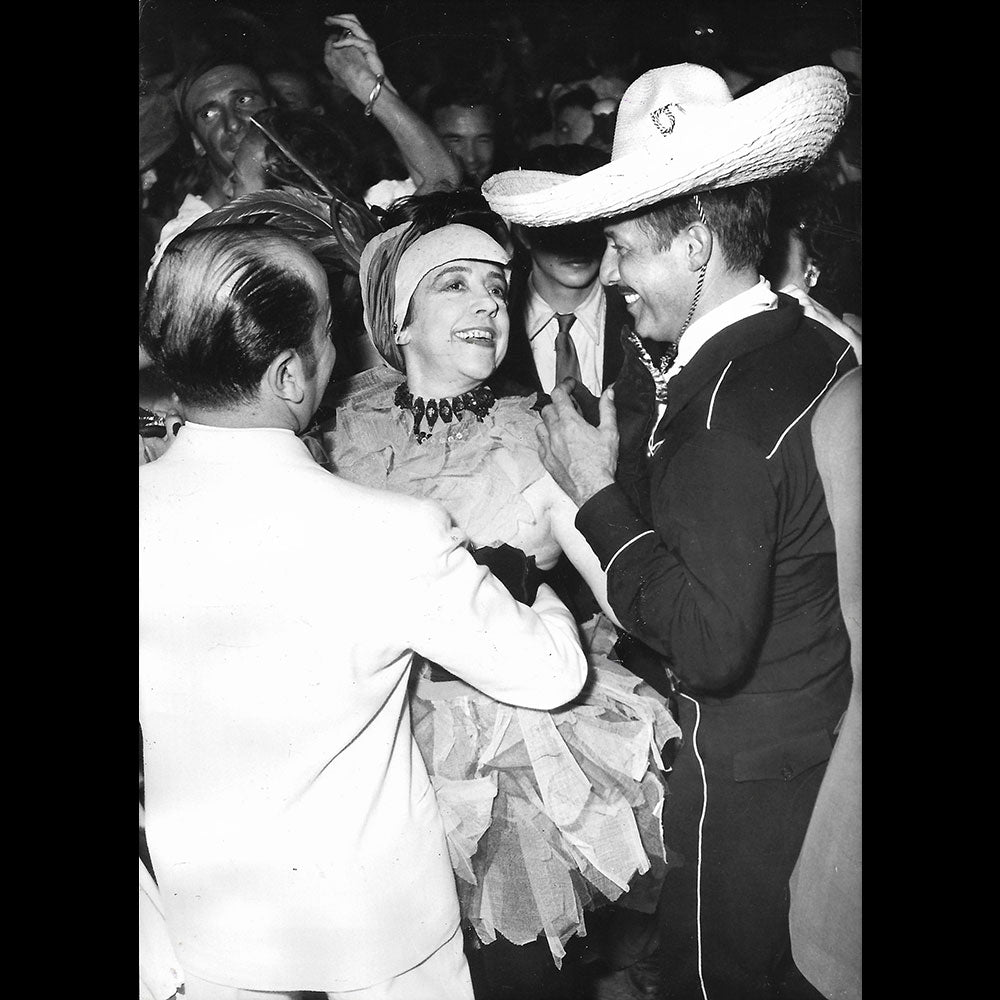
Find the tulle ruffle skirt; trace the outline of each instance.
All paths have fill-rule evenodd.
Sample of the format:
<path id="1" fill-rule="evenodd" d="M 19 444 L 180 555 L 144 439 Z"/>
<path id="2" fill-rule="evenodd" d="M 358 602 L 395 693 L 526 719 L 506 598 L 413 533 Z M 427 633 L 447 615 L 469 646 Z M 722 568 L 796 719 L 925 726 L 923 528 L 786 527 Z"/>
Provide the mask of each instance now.
<path id="1" fill-rule="evenodd" d="M 586 934 L 585 912 L 610 901 L 650 912 L 655 906 L 669 857 L 661 835 L 665 788 L 660 749 L 680 732 L 659 693 L 607 657 L 616 636 L 605 616 L 597 616 L 583 627 L 589 647 L 590 679 L 577 700 L 554 712 L 519 708 L 497 702 L 458 680 L 435 681 L 425 669 L 415 682 L 411 703 L 415 738 L 428 769 L 444 821 L 464 919 L 483 943 L 492 943 L 498 934 L 515 944 L 525 944 L 544 934 L 558 967 L 570 937 Z"/>

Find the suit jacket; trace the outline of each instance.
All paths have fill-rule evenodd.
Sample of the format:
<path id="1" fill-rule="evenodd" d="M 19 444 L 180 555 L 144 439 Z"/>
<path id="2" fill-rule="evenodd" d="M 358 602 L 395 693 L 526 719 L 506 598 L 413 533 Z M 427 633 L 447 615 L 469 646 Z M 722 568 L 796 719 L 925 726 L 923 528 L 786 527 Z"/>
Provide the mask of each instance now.
<path id="1" fill-rule="evenodd" d="M 460 921 L 455 882 L 436 799 L 410 731 L 407 683 L 415 650 L 501 701 L 551 709 L 576 695 L 587 673 L 570 613 L 543 587 L 532 609 L 520 604 L 468 554 L 444 509 L 435 503 L 350 484 L 318 466 L 301 440 L 285 429 L 222 429 L 188 423 L 165 456 L 140 468 L 140 721 L 144 742 L 147 838 L 174 947 L 183 968 L 211 982 L 267 990 L 348 990 L 383 981 L 419 963 L 450 937 Z"/>
<path id="2" fill-rule="evenodd" d="M 795 742 L 798 767 L 828 758 L 831 731 L 845 708 L 850 688 L 849 644 L 838 600 L 834 536 L 813 451 L 809 422 L 813 409 L 841 372 L 857 364 L 849 345 L 821 325 L 806 319 L 795 300 L 780 294 L 777 309 L 746 318 L 715 334 L 669 384 L 669 409 L 657 428 L 654 455 L 647 459 L 646 446 L 655 412 L 652 378 L 630 348 L 616 387 L 621 447 L 617 481 L 588 500 L 578 512 L 577 524 L 607 569 L 609 601 L 628 632 L 667 663 L 681 689 L 707 703 L 732 706 L 730 731 L 720 738 L 744 754 L 745 776 L 788 766 L 788 741 Z"/>
<path id="3" fill-rule="evenodd" d="M 512 277 L 509 298 L 510 331 L 507 355 L 497 370 L 497 376 L 534 391 L 541 392 L 542 388 L 525 326 L 528 292 L 528 271 L 517 270 Z M 603 390 L 613 384 L 621 368 L 624 355 L 623 341 L 630 327 L 631 320 L 620 293 L 614 287 L 605 287 L 606 311 L 603 335 Z"/>

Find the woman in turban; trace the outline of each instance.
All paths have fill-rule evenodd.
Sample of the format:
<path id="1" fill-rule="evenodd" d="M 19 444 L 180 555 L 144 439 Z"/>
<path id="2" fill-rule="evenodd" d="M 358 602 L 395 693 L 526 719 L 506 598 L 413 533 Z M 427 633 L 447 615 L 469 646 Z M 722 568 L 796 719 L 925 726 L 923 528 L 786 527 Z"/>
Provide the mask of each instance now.
<path id="1" fill-rule="evenodd" d="M 361 257 L 360 276 L 365 326 L 385 363 L 350 379 L 334 415 L 317 433 L 335 473 L 354 481 L 438 500 L 465 533 L 478 560 L 490 566 L 519 599 L 530 602 L 538 580 L 566 553 L 605 610 L 580 623 L 591 666 L 590 680 L 578 700 L 554 712 L 504 706 L 426 663 L 411 690 L 414 732 L 444 813 L 466 927 L 479 938 L 486 975 L 493 980 L 521 977 L 518 996 L 566 996 L 570 975 L 557 973 L 570 938 L 587 934 L 584 912 L 607 901 L 650 910 L 667 864 L 660 823 L 664 792 L 659 751 L 678 731 L 661 697 L 607 656 L 617 638 L 600 563 L 574 525 L 576 507 L 545 471 L 537 452 L 535 399 L 504 393 L 490 381 L 506 351 L 509 326 L 506 303 L 510 252 L 496 240 L 498 218 L 476 224 L 422 220 L 417 209 L 409 221 L 371 239 Z M 388 568 L 386 609 L 407 598 L 405 580 L 393 580 Z"/>

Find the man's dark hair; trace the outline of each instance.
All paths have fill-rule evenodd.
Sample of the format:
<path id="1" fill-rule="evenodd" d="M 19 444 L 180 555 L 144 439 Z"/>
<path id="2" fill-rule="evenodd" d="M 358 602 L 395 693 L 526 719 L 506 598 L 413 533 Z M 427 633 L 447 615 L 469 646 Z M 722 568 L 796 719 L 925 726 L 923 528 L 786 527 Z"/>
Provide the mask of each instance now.
<path id="1" fill-rule="evenodd" d="M 312 338 L 319 307 L 314 290 L 299 269 L 274 262 L 305 251 L 292 239 L 264 226 L 228 226 L 210 230 L 182 232 L 168 244 L 143 300 L 139 340 L 161 375 L 167 380 L 183 403 L 215 409 L 252 400 L 270 363 L 283 350 L 294 349 L 313 366 Z"/>
<path id="2" fill-rule="evenodd" d="M 723 258 L 730 269 L 738 271 L 758 268 L 768 242 L 767 230 L 771 196 L 769 186 L 764 183 L 749 183 L 697 193 L 708 225 L 719 242 Z M 660 249 L 666 249 L 683 228 L 701 219 L 694 195 L 686 195 L 660 201 L 649 207 L 617 217 L 614 221 L 635 220 L 657 240 Z"/>
<path id="3" fill-rule="evenodd" d="M 480 191 L 463 190 L 431 192 L 426 194 L 405 196 L 396 200 L 382 216 L 382 225 L 386 230 L 407 222 L 413 223 L 422 235 L 447 225 L 459 223 L 481 229 L 503 246 L 510 242 L 510 233 L 502 218 L 492 211 Z"/>
<path id="4" fill-rule="evenodd" d="M 297 164 L 290 160 L 272 138 L 276 139 L 287 149 L 331 191 L 342 190 L 353 196 L 363 195 L 363 188 L 356 171 L 357 149 L 349 136 L 326 119 L 310 111 L 269 108 L 257 113 L 254 118 L 268 131 L 268 188 L 278 188 L 288 186 L 297 187 L 320 194 L 314 181 Z"/>
<path id="5" fill-rule="evenodd" d="M 432 88 L 428 93 L 425 101 L 424 116 L 430 122 L 435 112 L 441 109 L 453 106 L 470 108 L 477 106 L 483 106 L 490 110 L 496 119 L 499 110 L 495 99 L 483 85 L 477 82 L 445 81 Z"/>

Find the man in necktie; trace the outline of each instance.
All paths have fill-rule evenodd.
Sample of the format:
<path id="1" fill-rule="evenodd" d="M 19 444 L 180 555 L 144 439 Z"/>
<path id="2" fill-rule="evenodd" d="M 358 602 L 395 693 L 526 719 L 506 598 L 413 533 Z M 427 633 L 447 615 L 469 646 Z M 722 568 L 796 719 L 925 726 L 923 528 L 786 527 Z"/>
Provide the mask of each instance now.
<path id="1" fill-rule="evenodd" d="M 490 208 L 515 225 L 543 228 L 600 220 L 607 243 L 600 280 L 621 290 L 634 325 L 620 376 L 600 400 L 600 425 L 586 423 L 563 388 L 555 387 L 539 433 L 543 463 L 579 508 L 576 522 L 607 572 L 608 598 L 631 642 L 645 649 L 673 684 L 683 737 L 668 778 L 671 793 L 663 812 L 665 844 L 684 857 L 666 876 L 659 902 L 662 996 L 675 1000 L 780 1000 L 820 996 L 791 962 L 788 885 L 851 688 L 850 644 L 839 603 L 835 540 L 811 441 L 811 414 L 841 373 L 858 364 L 850 344 L 808 315 L 798 300 L 772 290 L 757 268 L 766 242 L 770 178 L 808 169 L 830 145 L 845 119 L 848 95 L 843 77 L 830 66 L 800 69 L 734 100 L 722 76 L 703 66 L 688 64 L 648 70 L 628 88 L 619 107 L 611 163 L 574 178 L 501 172 L 483 186 Z"/>
<path id="2" fill-rule="evenodd" d="M 517 249 L 508 305 L 511 324 L 508 352 L 497 374 L 522 387 L 548 394 L 564 377 L 571 376 L 595 400 L 615 380 L 623 359 L 622 332 L 630 321 L 619 291 L 601 285 L 599 270 L 605 242 L 598 224 L 585 224 L 539 228 L 520 226 L 511 227 Z M 540 146 L 529 153 L 522 167 L 574 176 L 607 163 L 608 154 L 590 147 L 569 144 L 560 146 Z"/>

